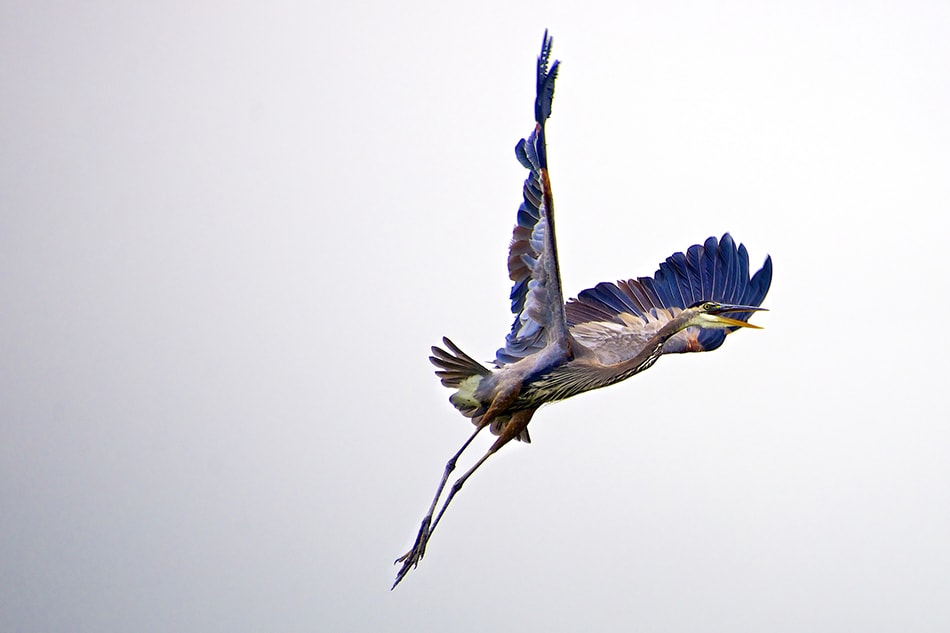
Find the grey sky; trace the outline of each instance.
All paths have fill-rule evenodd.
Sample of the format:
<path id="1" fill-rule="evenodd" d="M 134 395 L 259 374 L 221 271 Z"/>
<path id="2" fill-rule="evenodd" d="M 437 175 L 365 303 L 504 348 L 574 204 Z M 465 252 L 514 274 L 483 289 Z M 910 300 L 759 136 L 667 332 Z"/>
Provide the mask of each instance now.
<path id="1" fill-rule="evenodd" d="M 0 9 L 0 553 L 0 631 L 381 631 L 385 630 L 944 631 L 950 624 L 950 436 L 945 405 L 950 146 L 950 8 L 944 3 L 471 3 L 462 9 L 436 3 L 167 3 L 136 5 L 7 2 Z M 470 481 L 433 539 L 424 562 L 391 594 L 392 560 L 409 547 L 445 461 L 470 432 L 425 357 L 444 334 L 477 358 L 490 359 L 509 326 L 506 250 L 524 176 L 512 148 L 532 128 L 533 62 L 547 26 L 561 70 L 548 137 L 565 295 L 602 281 L 651 274 L 666 255 L 729 230 L 758 264 L 770 253 L 776 269 L 760 331 L 739 331 L 717 353 L 670 358 L 628 383 L 543 409 L 531 425 L 533 444 L 507 447 Z"/>

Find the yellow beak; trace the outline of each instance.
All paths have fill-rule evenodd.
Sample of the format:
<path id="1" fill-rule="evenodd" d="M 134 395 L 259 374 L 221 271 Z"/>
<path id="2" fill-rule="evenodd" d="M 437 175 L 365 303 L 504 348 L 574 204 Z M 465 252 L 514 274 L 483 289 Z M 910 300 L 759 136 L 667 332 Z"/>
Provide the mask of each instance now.
<path id="1" fill-rule="evenodd" d="M 720 314 L 731 312 L 746 312 L 767 311 L 767 309 L 755 306 L 751 306 L 730 304 L 724 304 L 713 312 L 716 320 L 726 326 L 751 328 L 754 329 L 764 329 L 760 326 L 754 325 L 743 321 L 722 316 Z"/>
<path id="2" fill-rule="evenodd" d="M 755 325 L 747 322 L 716 315 L 716 320 L 723 324 L 728 326 L 743 327 L 755 329 L 763 329 L 762 326 Z"/>

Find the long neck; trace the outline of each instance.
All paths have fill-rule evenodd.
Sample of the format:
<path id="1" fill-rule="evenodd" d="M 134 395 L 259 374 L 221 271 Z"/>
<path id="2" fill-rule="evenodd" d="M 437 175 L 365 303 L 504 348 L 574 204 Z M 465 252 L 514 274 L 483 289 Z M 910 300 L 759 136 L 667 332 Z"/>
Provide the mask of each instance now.
<path id="1" fill-rule="evenodd" d="M 601 366 L 597 368 L 602 378 L 606 380 L 605 384 L 612 384 L 626 379 L 651 367 L 662 354 L 663 345 L 672 337 L 687 327 L 693 316 L 692 312 L 687 310 L 682 312 L 658 330 L 635 356 L 629 359 L 613 365 Z"/>
<path id="2" fill-rule="evenodd" d="M 684 311 L 658 330 L 636 355 L 630 359 L 613 365 L 605 365 L 580 360 L 560 365 L 530 381 L 525 385 L 518 399 L 518 407 L 524 408 L 570 397 L 574 395 L 620 382 L 652 366 L 662 353 L 663 344 L 678 332 L 688 327 L 693 313 Z"/>

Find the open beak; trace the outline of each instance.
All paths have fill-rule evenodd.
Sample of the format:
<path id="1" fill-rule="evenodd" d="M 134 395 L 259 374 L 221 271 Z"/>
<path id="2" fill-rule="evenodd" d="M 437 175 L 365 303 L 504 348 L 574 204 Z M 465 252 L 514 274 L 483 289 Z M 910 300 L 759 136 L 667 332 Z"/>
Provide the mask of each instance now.
<path id="1" fill-rule="evenodd" d="M 744 312 L 767 311 L 767 309 L 757 306 L 735 305 L 726 304 L 710 313 L 715 315 L 717 320 L 721 323 L 728 326 L 752 328 L 753 329 L 763 329 L 762 327 L 743 321 L 722 316 L 723 313 L 740 312 Z"/>

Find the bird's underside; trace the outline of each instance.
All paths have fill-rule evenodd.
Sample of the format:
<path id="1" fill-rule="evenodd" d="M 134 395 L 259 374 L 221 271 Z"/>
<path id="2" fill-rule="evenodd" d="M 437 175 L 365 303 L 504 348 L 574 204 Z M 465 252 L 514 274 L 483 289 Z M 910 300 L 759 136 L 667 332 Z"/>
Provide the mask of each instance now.
<path id="1" fill-rule="evenodd" d="M 595 285 L 565 303 L 562 295 L 555 238 L 553 204 L 546 157 L 545 124 L 550 114 L 559 62 L 550 63 L 551 39 L 546 32 L 537 66 L 537 90 L 534 131 L 516 145 L 516 155 L 528 172 L 509 251 L 508 268 L 513 285 L 510 297 L 515 321 L 491 368 L 476 361 L 445 337 L 444 348 L 433 346 L 431 360 L 443 385 L 455 390 L 449 401 L 475 424 L 475 431 L 450 459 L 411 550 L 395 562 L 402 563 L 393 588 L 421 561 L 431 536 L 451 501 L 468 478 L 493 454 L 512 439 L 529 441 L 528 425 L 540 405 L 613 384 L 649 368 L 664 354 L 711 351 L 721 346 L 728 334 L 742 327 L 756 327 L 746 321 L 759 308 L 770 286 L 772 267 L 770 257 L 755 274 L 750 275 L 748 252 L 727 233 L 717 240 L 714 236 L 666 259 L 653 276 Z M 487 451 L 452 485 L 437 514 L 438 503 L 460 456 L 485 427 L 497 437 Z"/>

